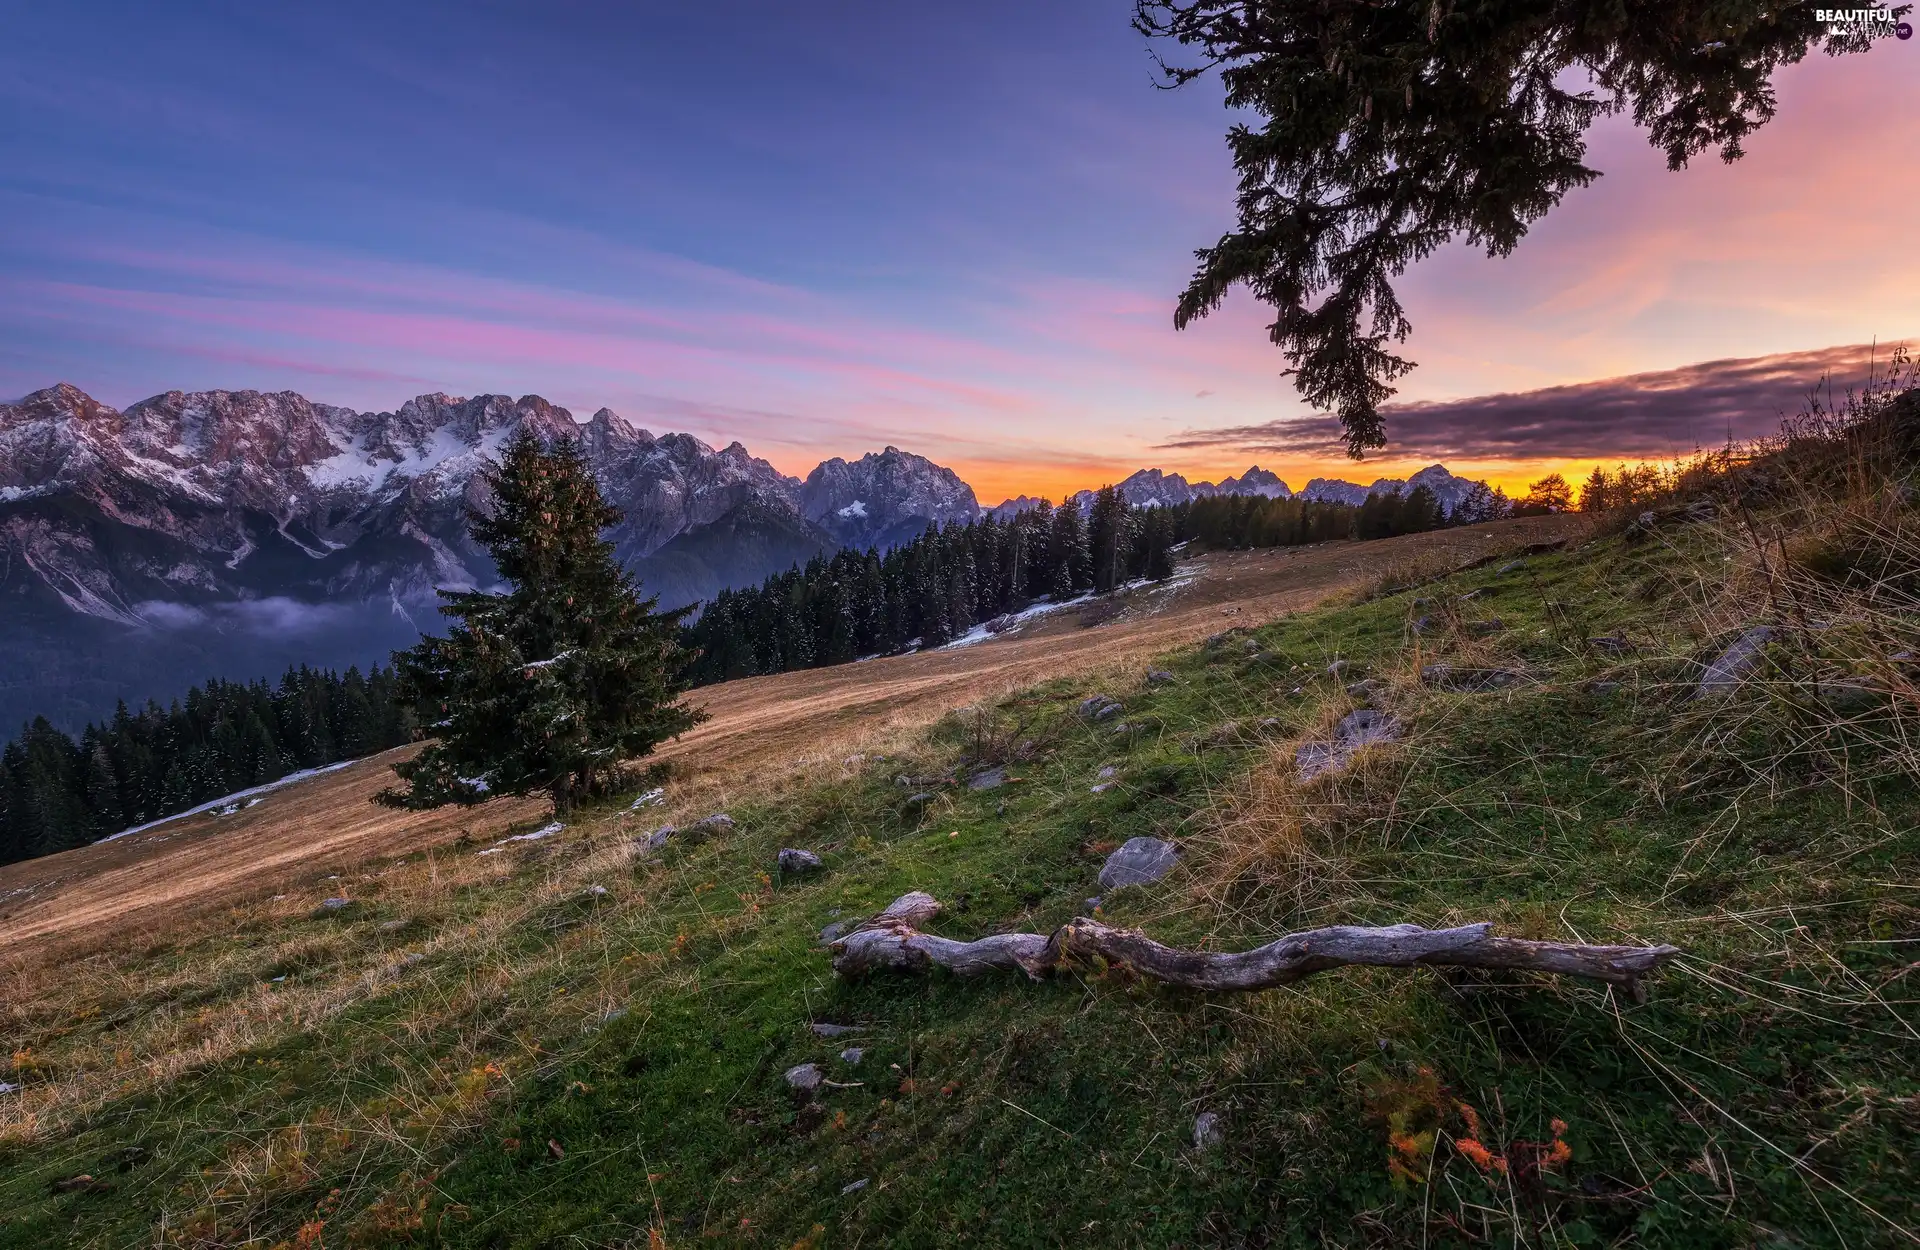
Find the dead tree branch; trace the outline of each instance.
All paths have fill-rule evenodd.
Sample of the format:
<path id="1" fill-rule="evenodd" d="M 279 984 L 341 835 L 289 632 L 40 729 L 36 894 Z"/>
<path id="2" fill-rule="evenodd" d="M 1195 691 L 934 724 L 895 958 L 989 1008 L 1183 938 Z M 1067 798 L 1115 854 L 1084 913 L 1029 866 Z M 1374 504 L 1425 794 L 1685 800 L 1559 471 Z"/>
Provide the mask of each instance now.
<path id="1" fill-rule="evenodd" d="M 1036 980 L 1064 964 L 1101 959 L 1170 985 L 1206 991 L 1254 991 L 1289 984 L 1318 972 L 1342 966 L 1453 966 L 1540 971 L 1601 981 L 1643 997 L 1642 978 L 1681 951 L 1673 946 L 1608 946 L 1495 937 L 1486 921 L 1438 930 L 1407 924 L 1378 927 L 1336 926 L 1292 934 L 1241 953 L 1196 952 L 1168 947 L 1138 932 L 1079 917 L 1050 934 L 1001 934 L 963 942 L 924 933 L 917 928 L 939 913 L 939 902 L 919 891 L 902 897 L 857 930 L 832 943 L 834 971 L 849 978 L 880 971 L 924 972 L 937 965 L 961 975 L 1018 969 Z"/>

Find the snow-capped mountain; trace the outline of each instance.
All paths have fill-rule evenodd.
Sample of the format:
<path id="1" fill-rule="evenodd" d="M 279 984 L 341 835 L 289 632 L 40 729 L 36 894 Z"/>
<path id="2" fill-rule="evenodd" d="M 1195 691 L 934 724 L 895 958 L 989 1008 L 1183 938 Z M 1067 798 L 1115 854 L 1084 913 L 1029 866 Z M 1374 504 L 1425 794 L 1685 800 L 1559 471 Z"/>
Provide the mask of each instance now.
<path id="1" fill-rule="evenodd" d="M 990 516 L 997 522 L 1003 523 L 1011 520 L 1021 513 L 1038 508 L 1045 500 L 1023 494 L 1005 500 L 1001 503 L 985 510 L 985 514 Z"/>
<path id="2" fill-rule="evenodd" d="M 1271 472 L 1252 465 L 1243 475 L 1228 477 L 1218 484 L 1203 481 L 1190 483 L 1179 473 L 1166 473 L 1157 468 L 1139 470 L 1119 482 L 1116 488 L 1128 503 L 1135 506 L 1158 507 L 1172 506 L 1221 495 L 1259 495 L 1275 498 L 1288 498 L 1292 493 L 1287 484 Z M 1083 511 L 1090 509 L 1096 492 L 1084 490 L 1071 495 L 1068 499 Z"/>
<path id="3" fill-rule="evenodd" d="M 87 715 L 111 708 L 112 693 L 144 697 L 215 673 L 266 672 L 290 662 L 367 663 L 435 626 L 435 588 L 487 585 L 492 565 L 466 537 L 465 509 L 485 502 L 478 472 L 519 428 L 577 439 L 603 489 L 625 514 L 610 536 L 622 558 L 669 607 L 710 597 L 723 586 L 747 584 L 837 544 L 799 514 L 800 484 L 735 443 L 719 451 L 686 434 L 655 435 L 603 408 L 585 423 L 539 397 L 421 395 L 391 412 L 364 413 L 315 403 L 291 392 L 168 392 L 118 411 L 63 383 L 0 407 L 0 639 L 0 719 L 83 704 Z"/>
<path id="4" fill-rule="evenodd" d="M 921 456 L 889 446 L 879 453 L 870 453 L 853 462 L 836 457 L 817 465 L 799 490 L 799 506 L 803 517 L 821 527 L 844 546 L 889 548 L 911 540 L 933 524 L 976 519 L 981 510 L 972 490 L 956 473 Z"/>
<path id="5" fill-rule="evenodd" d="M 1445 512 L 1451 515 L 1471 491 L 1486 484 L 1477 480 L 1456 476 L 1442 465 L 1436 464 L 1416 472 L 1407 479 L 1377 479 L 1368 487 L 1338 479 L 1314 478 L 1297 493 L 1300 498 L 1359 506 L 1372 494 L 1386 494 L 1408 491 L 1424 485 L 1434 492 Z"/>
<path id="6" fill-rule="evenodd" d="M 1273 498 L 1290 498 L 1293 493 L 1284 481 L 1274 474 L 1255 465 L 1238 477 L 1229 476 L 1221 481 L 1215 489 L 1216 493 L 1223 495 L 1257 495 Z"/>

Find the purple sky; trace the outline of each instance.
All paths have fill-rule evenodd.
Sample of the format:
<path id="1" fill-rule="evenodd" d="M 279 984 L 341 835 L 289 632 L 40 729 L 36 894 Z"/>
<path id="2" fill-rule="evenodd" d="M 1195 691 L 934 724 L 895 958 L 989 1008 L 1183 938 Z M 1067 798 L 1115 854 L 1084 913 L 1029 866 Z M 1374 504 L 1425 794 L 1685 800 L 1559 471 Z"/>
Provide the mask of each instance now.
<path id="1" fill-rule="evenodd" d="M 1246 299 L 1184 335 L 1171 330 L 1172 303 L 1198 247 L 1231 224 L 1231 187 L 1217 87 L 1159 92 L 1123 2 L 1040 4 L 308 6 L 62 3 L 10 13 L 0 54 L 0 396 L 67 380 L 120 405 L 168 388 L 290 388 L 333 403 L 388 409 L 421 391 L 537 393 L 581 411 L 607 404 L 649 426 L 744 442 L 790 471 L 895 442 L 956 466 L 987 495 L 1064 492 L 1152 463 L 1213 476 L 1258 459 L 1293 480 L 1330 471 L 1363 478 L 1437 458 L 1511 482 L 1543 465 L 1679 443 L 1711 407 L 1600 403 L 1576 384 L 1691 365 L 1899 339 L 1920 327 L 1920 269 L 1902 234 L 1920 190 L 1910 126 L 1920 111 L 1920 40 L 1836 63 L 1818 55 L 1780 78 L 1782 115 L 1731 168 L 1709 159 L 1675 176 L 1624 122 L 1596 131 L 1592 162 L 1607 172 L 1501 262 L 1451 248 L 1407 276 L 1415 360 L 1401 398 L 1432 405 L 1373 466 L 1346 466 L 1316 425 L 1272 426 L 1304 414 Z M 1524 439 L 1499 436 L 1519 400 L 1464 407 L 1449 400 L 1546 389 L 1559 406 Z M 1743 380 L 1855 359 L 1845 354 L 1742 367 L 1701 380 L 1723 409 Z"/>

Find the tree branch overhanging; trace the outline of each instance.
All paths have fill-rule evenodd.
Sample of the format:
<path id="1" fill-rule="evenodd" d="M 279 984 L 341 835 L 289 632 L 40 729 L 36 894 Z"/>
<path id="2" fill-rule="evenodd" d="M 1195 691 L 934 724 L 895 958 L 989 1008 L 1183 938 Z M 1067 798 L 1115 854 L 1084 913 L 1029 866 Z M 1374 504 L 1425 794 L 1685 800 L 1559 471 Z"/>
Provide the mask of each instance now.
<path id="1" fill-rule="evenodd" d="M 1197 952 L 1168 947 L 1139 932 L 1079 917 L 1049 934 L 999 934 L 964 942 L 925 933 L 918 928 L 938 914 L 941 905 L 929 895 L 918 891 L 902 897 L 857 930 L 831 943 L 834 972 L 849 978 L 885 971 L 925 973 L 936 965 L 962 975 L 1017 969 L 1036 980 L 1064 966 L 1100 958 L 1165 984 L 1202 991 L 1254 991 L 1287 985 L 1321 971 L 1344 966 L 1446 966 L 1539 971 L 1600 981 L 1628 991 L 1638 1001 L 1644 996 L 1643 979 L 1681 951 L 1673 946 L 1615 946 L 1541 941 L 1493 936 L 1487 921 L 1437 930 L 1409 924 L 1378 927 L 1336 926 L 1297 933 L 1245 952 Z"/>

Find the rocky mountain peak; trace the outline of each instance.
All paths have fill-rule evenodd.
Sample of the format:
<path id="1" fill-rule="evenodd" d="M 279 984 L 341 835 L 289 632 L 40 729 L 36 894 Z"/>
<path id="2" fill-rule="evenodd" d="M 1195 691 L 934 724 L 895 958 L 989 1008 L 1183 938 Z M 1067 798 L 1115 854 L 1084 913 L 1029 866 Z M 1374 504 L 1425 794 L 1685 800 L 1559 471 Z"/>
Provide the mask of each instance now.
<path id="1" fill-rule="evenodd" d="M 953 470 L 889 444 L 881 453 L 870 453 L 851 463 L 836 456 L 816 466 L 799 491 L 801 515 L 820 526 L 845 546 L 887 548 L 911 540 L 931 525 L 975 519 L 981 511 L 971 488 Z"/>

